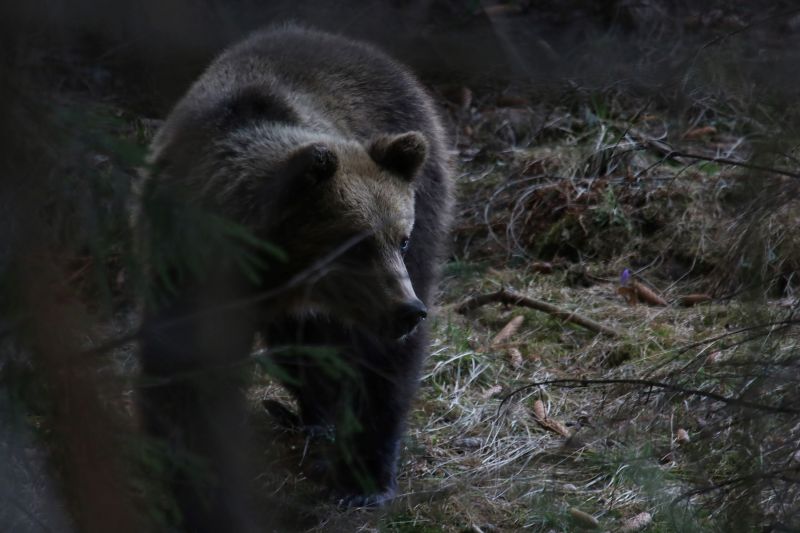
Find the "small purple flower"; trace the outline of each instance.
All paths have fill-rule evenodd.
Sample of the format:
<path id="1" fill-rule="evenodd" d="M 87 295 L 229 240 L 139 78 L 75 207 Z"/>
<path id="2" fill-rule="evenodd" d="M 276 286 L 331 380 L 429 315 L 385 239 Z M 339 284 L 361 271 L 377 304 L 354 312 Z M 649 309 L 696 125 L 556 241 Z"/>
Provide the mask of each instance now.
<path id="1" fill-rule="evenodd" d="M 620 283 L 623 287 L 627 286 L 630 280 L 631 275 L 629 269 L 625 268 L 627 269 L 624 269 L 620 276 Z"/>

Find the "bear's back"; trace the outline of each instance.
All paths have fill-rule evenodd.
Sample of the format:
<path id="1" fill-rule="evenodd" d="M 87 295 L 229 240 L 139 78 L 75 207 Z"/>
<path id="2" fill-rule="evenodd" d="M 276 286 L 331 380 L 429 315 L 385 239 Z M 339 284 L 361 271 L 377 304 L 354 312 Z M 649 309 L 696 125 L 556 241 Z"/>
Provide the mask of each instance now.
<path id="1" fill-rule="evenodd" d="M 296 26 L 287 26 L 261 31 L 222 53 L 210 66 L 190 90 L 185 102 L 212 105 L 215 98 L 248 87 L 258 87 L 286 99 L 304 123 L 333 129 L 327 133 L 342 134 L 365 142 L 379 133 L 400 133 L 413 130 L 422 131 L 437 152 L 440 147 L 442 133 L 434 107 L 429 97 L 406 68 L 371 46 L 342 37 Z"/>

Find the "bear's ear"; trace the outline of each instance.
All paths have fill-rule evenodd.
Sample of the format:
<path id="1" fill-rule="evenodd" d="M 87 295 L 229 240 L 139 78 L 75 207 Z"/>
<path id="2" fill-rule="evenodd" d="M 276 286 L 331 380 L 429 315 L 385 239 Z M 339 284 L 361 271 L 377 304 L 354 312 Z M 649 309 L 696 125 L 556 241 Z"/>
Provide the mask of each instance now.
<path id="1" fill-rule="evenodd" d="M 384 135 L 373 140 L 369 146 L 368 151 L 373 160 L 382 167 L 394 172 L 409 181 L 414 178 L 427 157 L 428 147 L 426 139 L 420 132 L 413 131 L 397 135 Z"/>
<path id="2" fill-rule="evenodd" d="M 338 158 L 335 152 L 327 146 L 319 143 L 304 146 L 296 150 L 289 156 L 288 163 L 288 171 L 293 176 L 304 178 L 314 183 L 318 183 L 326 181 L 333 177 L 339 166 Z"/>

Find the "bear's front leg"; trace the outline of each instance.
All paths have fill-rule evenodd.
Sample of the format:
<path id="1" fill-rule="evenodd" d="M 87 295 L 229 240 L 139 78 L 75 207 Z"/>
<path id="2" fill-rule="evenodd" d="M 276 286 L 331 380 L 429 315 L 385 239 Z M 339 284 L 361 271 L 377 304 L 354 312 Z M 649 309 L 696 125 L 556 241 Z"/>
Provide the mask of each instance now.
<path id="1" fill-rule="evenodd" d="M 347 407 L 339 415 L 336 428 L 336 443 L 340 458 L 337 479 L 341 507 L 367 507 L 384 505 L 394 498 L 397 490 L 397 465 L 409 410 L 418 385 L 420 366 L 426 337 L 425 331 L 421 329 L 402 341 L 380 341 L 373 338 L 362 338 L 356 343 L 359 359 L 357 377 L 360 383 L 342 392 L 354 394 Z"/>
<path id="2" fill-rule="evenodd" d="M 138 401 L 144 429 L 164 453 L 158 456 L 161 468 L 154 471 L 162 478 L 150 481 L 166 484 L 180 513 L 180 524 L 169 524 L 185 532 L 236 532 L 255 531 L 246 503 L 248 482 L 243 458 L 247 456 L 246 410 L 243 393 L 244 370 L 241 360 L 248 355 L 252 340 L 251 322 L 245 309 L 220 312 L 220 305 L 200 303 L 200 295 L 188 293 L 147 312 L 140 350 L 142 378 L 138 391 Z"/>

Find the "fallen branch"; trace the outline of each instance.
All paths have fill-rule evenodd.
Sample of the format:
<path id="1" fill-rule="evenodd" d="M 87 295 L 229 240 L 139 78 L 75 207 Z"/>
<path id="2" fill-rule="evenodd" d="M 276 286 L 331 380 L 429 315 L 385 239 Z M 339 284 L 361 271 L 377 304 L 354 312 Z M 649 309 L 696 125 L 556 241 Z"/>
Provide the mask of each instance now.
<path id="1" fill-rule="evenodd" d="M 462 314 L 490 303 L 500 303 L 525 307 L 548 313 L 562 320 L 576 324 L 593 331 L 614 337 L 619 337 L 623 336 L 622 332 L 585 317 L 574 312 L 564 310 L 544 301 L 534 299 L 512 291 L 502 289 L 497 292 L 479 295 L 469 298 L 456 307 L 456 312 Z"/>
<path id="2" fill-rule="evenodd" d="M 652 389 L 654 388 L 666 390 L 680 394 L 698 396 L 720 401 L 729 405 L 752 409 L 778 414 L 789 414 L 796 415 L 800 414 L 800 409 L 763 404 L 733 397 L 727 397 L 716 393 L 695 389 L 686 388 L 678 385 L 644 379 L 573 379 L 567 378 L 565 379 L 555 379 L 530 383 L 514 390 L 504 397 L 498 409 L 498 414 L 507 402 L 515 395 L 540 386 L 551 385 L 565 387 L 585 387 L 595 385 L 634 385 Z"/>

